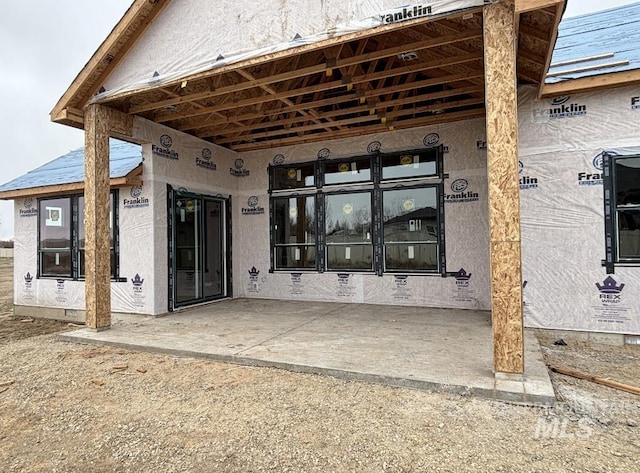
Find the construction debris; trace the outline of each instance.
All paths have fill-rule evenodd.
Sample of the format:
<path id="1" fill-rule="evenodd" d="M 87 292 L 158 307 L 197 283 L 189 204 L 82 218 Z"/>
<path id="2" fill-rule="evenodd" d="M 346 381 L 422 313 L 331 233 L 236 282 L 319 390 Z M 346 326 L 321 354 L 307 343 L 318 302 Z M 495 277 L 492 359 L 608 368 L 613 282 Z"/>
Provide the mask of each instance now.
<path id="1" fill-rule="evenodd" d="M 566 368 L 555 366 L 550 366 L 550 369 L 554 372 L 580 379 L 589 381 L 619 390 L 640 396 L 640 388 L 610 380 L 606 378 L 598 377 L 582 373 Z"/>

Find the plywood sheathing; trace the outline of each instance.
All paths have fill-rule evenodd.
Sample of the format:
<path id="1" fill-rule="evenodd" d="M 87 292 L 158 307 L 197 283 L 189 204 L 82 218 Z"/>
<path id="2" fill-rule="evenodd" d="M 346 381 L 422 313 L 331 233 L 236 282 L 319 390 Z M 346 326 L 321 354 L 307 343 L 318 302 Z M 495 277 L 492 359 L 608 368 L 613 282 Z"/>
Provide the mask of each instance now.
<path id="1" fill-rule="evenodd" d="M 110 191 L 109 184 L 109 112 L 106 107 L 99 105 L 90 105 L 85 112 L 85 216 L 85 275 L 86 319 L 87 327 L 98 330 L 109 328 L 111 324 L 110 282 L 111 272 L 109 214 Z"/>
<path id="2" fill-rule="evenodd" d="M 491 285 L 492 295 L 492 316 L 494 351 L 494 368 L 495 372 L 524 373 L 524 356 L 521 275 L 519 182 L 518 177 L 518 158 L 515 13 L 513 1 L 484 6 L 484 50 L 487 121 L 487 164 L 489 197 Z"/>

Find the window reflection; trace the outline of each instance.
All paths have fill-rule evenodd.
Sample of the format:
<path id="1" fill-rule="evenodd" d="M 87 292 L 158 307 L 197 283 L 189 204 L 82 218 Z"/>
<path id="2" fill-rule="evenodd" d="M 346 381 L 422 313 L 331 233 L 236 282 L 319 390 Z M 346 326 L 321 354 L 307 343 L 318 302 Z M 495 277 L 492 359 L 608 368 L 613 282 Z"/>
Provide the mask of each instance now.
<path id="1" fill-rule="evenodd" d="M 435 187 L 385 191 L 383 195 L 383 229 L 385 252 L 385 268 L 389 270 L 438 270 L 438 253 L 437 249 L 438 229 L 437 191 Z"/>
<path id="2" fill-rule="evenodd" d="M 418 177 L 433 176 L 437 175 L 436 156 L 436 151 L 431 152 L 413 153 L 402 154 L 398 155 L 382 156 L 382 180 L 393 179 L 402 179 Z"/>
<path id="3" fill-rule="evenodd" d="M 325 221 L 327 252 L 327 269 L 332 270 L 373 270 L 372 260 L 372 215 L 371 192 L 361 192 L 329 195 L 325 199 Z"/>
<path id="4" fill-rule="evenodd" d="M 275 259 L 277 268 L 316 268 L 316 227 L 315 196 L 310 196 L 297 197 L 275 198 L 271 201 L 274 208 L 275 227 Z"/>
<path id="5" fill-rule="evenodd" d="M 44 276 L 53 276 L 72 277 L 71 244 L 71 231 L 72 225 L 71 202 L 70 197 L 40 200 L 39 204 L 40 250 L 40 273 Z"/>
<path id="6" fill-rule="evenodd" d="M 371 181 L 371 162 L 370 158 L 360 158 L 347 161 L 326 161 L 324 171 L 324 182 L 326 185 L 363 182 Z"/>
<path id="7" fill-rule="evenodd" d="M 288 166 L 279 166 L 271 168 L 272 188 L 274 190 L 280 190 L 300 188 L 311 187 L 315 186 L 314 165 L 313 163 L 307 163 Z"/>

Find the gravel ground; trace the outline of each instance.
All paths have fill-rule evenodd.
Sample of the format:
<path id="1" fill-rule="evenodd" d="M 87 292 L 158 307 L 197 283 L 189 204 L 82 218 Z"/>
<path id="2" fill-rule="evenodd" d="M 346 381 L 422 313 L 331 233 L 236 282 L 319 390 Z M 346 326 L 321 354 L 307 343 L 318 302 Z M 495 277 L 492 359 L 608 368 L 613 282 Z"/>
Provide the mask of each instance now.
<path id="1" fill-rule="evenodd" d="M 109 347 L 93 347 L 57 341 L 55 334 L 43 334 L 41 326 L 0 316 L 0 326 L 34 327 L 33 336 L 0 338 L 0 472 L 259 472 L 370 472 L 474 472 L 481 471 L 526 472 L 605 472 L 640 471 L 640 397 L 555 374 L 553 380 L 561 402 L 554 408 L 516 406 L 472 398 L 375 385 L 266 368 L 245 367 L 193 359 L 133 352 Z M 613 367 L 616 380 L 635 384 L 640 378 L 640 349 L 589 345 L 555 346 L 547 335 L 540 335 L 548 361 L 601 375 Z M 56 332 L 68 328 L 64 324 L 40 321 Z"/>

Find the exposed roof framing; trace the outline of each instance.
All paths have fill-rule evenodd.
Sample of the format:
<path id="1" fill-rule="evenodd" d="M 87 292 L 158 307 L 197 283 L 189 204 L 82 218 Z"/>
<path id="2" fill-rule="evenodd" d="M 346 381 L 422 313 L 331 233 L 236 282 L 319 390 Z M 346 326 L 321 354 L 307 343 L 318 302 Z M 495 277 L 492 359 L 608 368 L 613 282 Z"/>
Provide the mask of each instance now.
<path id="1" fill-rule="evenodd" d="M 132 115 L 138 115 L 235 150 L 252 150 L 282 145 L 344 137 L 484 116 L 484 93 L 482 7 L 438 18 L 421 19 L 346 35 L 264 57 L 233 64 L 178 80 L 173 84 L 124 93 L 102 101 L 107 105 Z M 518 77 L 521 83 L 540 85 L 546 73 L 563 2 L 559 0 L 537 0 L 516 2 L 519 25 Z M 96 91 L 96 85 L 79 87 L 74 83 L 52 114 L 53 120 L 82 127 L 82 109 L 89 99 L 85 91 Z M 85 74 L 88 81 L 104 79 L 104 74 Z M 146 12 L 149 17 L 158 14 L 155 9 Z M 140 4 L 149 9 L 148 3 L 135 2 Z M 76 88 L 85 92 L 72 93 Z"/>

